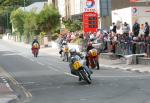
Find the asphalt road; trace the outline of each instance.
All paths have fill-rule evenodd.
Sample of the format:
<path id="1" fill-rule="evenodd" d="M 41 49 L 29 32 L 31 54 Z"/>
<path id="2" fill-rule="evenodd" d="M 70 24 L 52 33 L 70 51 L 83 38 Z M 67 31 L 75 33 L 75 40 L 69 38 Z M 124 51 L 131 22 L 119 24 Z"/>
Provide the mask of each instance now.
<path id="1" fill-rule="evenodd" d="M 41 53 L 38 58 L 34 58 L 29 48 L 22 47 L 11 44 L 0 40 L 0 66 L 12 76 L 15 80 L 16 85 L 24 88 L 24 92 L 26 92 L 26 97 L 27 95 L 29 99 L 25 102 L 32 103 L 150 103 L 150 74 L 146 73 L 139 73 L 127 71 L 124 71 L 116 69 L 105 68 L 101 68 L 101 70 L 93 70 L 92 80 L 92 84 L 90 86 L 84 82 L 78 82 L 78 78 L 71 75 L 69 70 L 68 63 L 63 61 L 58 57 Z"/>

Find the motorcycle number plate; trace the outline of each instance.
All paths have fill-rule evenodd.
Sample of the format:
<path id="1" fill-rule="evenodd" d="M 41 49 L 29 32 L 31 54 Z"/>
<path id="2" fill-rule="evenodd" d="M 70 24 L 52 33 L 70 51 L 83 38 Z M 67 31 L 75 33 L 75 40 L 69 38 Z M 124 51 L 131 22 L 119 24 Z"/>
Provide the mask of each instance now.
<path id="1" fill-rule="evenodd" d="M 95 51 L 94 51 L 90 54 L 93 56 L 97 56 L 97 52 Z"/>
<path id="2" fill-rule="evenodd" d="M 34 43 L 33 46 L 35 48 L 39 48 L 39 45 L 36 43 Z"/>
<path id="3" fill-rule="evenodd" d="M 75 70 L 79 70 L 80 67 L 82 67 L 82 63 L 81 65 L 80 61 L 76 61 L 73 65 L 73 67 Z"/>
<path id="4" fill-rule="evenodd" d="M 64 52 L 68 52 L 69 50 L 69 48 L 64 48 Z"/>

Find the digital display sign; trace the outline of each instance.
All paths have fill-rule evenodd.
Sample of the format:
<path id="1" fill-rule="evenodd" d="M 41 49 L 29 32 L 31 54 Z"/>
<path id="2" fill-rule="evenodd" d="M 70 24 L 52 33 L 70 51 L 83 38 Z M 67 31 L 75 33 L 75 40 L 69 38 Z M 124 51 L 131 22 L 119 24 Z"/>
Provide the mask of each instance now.
<path id="1" fill-rule="evenodd" d="M 97 32 L 98 26 L 98 14 L 94 12 L 84 12 L 83 15 L 83 28 L 84 32 Z"/>

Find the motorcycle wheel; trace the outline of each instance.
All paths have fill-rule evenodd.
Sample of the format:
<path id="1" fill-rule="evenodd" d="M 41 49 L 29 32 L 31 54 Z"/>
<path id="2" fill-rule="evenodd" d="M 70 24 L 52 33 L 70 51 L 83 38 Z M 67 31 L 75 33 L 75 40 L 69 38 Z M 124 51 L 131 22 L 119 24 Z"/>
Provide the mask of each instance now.
<path id="1" fill-rule="evenodd" d="M 36 51 L 35 57 L 39 56 L 38 55 L 38 53 Z"/>
<path id="2" fill-rule="evenodd" d="M 38 55 L 38 50 L 35 50 L 34 53 L 34 57 L 37 57 Z"/>
<path id="3" fill-rule="evenodd" d="M 87 72 L 86 74 L 84 70 L 80 71 L 81 74 L 80 74 L 83 79 L 89 84 L 91 84 L 91 79 L 89 75 L 88 74 Z"/>
<path id="4" fill-rule="evenodd" d="M 100 68 L 98 60 L 96 63 L 97 67 L 97 70 L 101 69 Z"/>

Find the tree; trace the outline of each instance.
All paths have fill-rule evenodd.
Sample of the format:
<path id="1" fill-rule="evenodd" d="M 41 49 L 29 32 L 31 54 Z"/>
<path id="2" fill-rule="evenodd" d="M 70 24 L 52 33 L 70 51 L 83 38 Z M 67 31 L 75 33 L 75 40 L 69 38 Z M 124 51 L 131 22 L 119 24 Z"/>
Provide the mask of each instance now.
<path id="1" fill-rule="evenodd" d="M 24 2 L 24 0 L 4 0 L 0 0 L 0 19 L 2 20 L 1 24 L 2 22 L 1 26 L 6 29 L 7 27 L 7 29 L 11 29 L 10 16 L 11 12 L 16 9 L 20 7 L 20 6 L 24 6 L 25 3 L 25 5 L 26 6 L 30 4 L 30 0 L 25 0 L 26 1 Z"/>
<path id="2" fill-rule="evenodd" d="M 77 31 L 83 30 L 82 29 L 82 22 L 78 20 L 73 20 L 69 19 L 67 20 L 63 20 L 63 23 L 68 30 L 72 32 Z"/>
<path id="3" fill-rule="evenodd" d="M 19 9 L 15 10 L 11 13 L 10 19 L 11 17 L 11 22 L 13 26 L 13 27 L 15 30 L 15 31 L 19 32 L 20 37 L 21 37 L 22 33 L 23 35 L 24 30 L 24 26 L 25 14 L 26 14 L 23 10 Z M 20 38 L 20 39 L 21 39 L 22 38 Z"/>
<path id="4" fill-rule="evenodd" d="M 24 34 L 27 40 L 28 43 L 29 41 L 29 37 L 30 39 L 33 35 L 37 35 L 40 33 L 36 31 L 38 31 L 37 26 L 37 20 L 36 22 L 37 15 L 33 9 L 33 11 L 26 13 L 25 19 L 24 22 Z"/>
<path id="5" fill-rule="evenodd" d="M 58 26 L 60 26 L 60 15 L 57 9 L 52 5 L 48 6 L 50 5 L 46 5 L 43 10 L 39 13 L 37 19 L 37 23 L 39 30 L 46 32 L 47 35 L 50 35 L 53 30 L 57 29 Z"/>
<path id="6" fill-rule="evenodd" d="M 19 6 L 23 6 L 25 5 L 23 4 L 28 5 L 31 3 L 30 0 L 1 0 L 0 3 L 1 6 L 10 6 L 17 7 L 15 6 L 21 7 Z"/>

